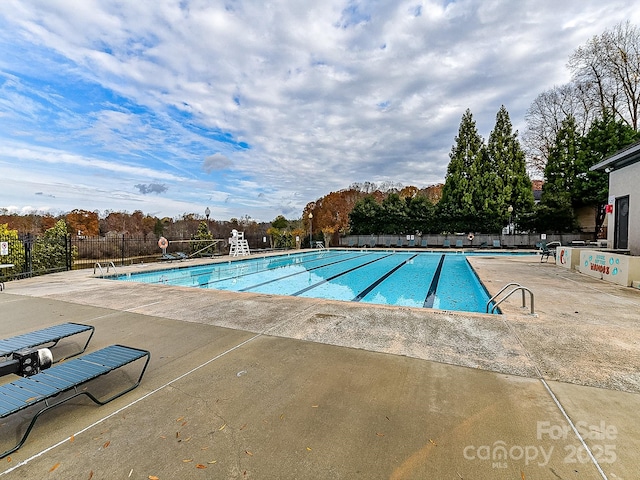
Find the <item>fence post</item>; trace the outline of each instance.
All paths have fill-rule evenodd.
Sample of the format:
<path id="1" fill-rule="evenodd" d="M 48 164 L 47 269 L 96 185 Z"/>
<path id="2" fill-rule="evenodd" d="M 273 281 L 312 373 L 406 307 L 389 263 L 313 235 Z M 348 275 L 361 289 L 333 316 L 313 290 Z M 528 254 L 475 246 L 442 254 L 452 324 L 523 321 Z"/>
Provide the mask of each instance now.
<path id="1" fill-rule="evenodd" d="M 66 270 L 69 271 L 72 269 L 72 253 L 71 236 L 72 235 L 68 234 L 65 237 L 65 246 L 66 266 Z"/>
<path id="2" fill-rule="evenodd" d="M 24 244 L 25 250 L 25 263 L 24 272 L 27 277 L 33 277 L 32 250 L 32 233 L 27 233 Z"/>
<path id="3" fill-rule="evenodd" d="M 125 260 L 125 235 L 123 232 L 122 236 L 121 253 L 121 261 L 120 266 L 124 266 Z"/>

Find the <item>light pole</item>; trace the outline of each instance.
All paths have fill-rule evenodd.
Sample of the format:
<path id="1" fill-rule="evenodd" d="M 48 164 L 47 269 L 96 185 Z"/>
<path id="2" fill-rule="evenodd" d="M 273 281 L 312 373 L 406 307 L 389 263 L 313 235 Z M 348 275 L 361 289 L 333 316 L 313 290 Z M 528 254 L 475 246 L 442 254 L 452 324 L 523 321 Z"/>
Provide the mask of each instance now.
<path id="1" fill-rule="evenodd" d="M 310 212 L 308 217 L 310 222 L 310 236 L 309 234 L 310 240 L 310 248 L 313 248 L 312 241 L 312 224 L 313 214 L 311 213 Z"/>
<path id="2" fill-rule="evenodd" d="M 207 232 L 209 235 L 210 231 L 209 226 L 209 221 L 210 211 L 209 207 L 206 207 L 205 212 L 206 219 L 207 223 Z"/>
<path id="3" fill-rule="evenodd" d="M 514 210 L 512 205 L 510 205 L 507 210 L 508 210 L 509 216 L 509 234 L 511 235 L 513 234 L 512 225 L 512 216 L 513 210 Z"/>

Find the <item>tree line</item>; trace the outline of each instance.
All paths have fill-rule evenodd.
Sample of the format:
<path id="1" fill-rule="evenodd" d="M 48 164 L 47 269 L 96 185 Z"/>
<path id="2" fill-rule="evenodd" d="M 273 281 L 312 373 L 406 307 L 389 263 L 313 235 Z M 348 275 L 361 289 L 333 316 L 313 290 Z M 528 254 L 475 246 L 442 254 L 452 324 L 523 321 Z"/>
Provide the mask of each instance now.
<path id="1" fill-rule="evenodd" d="M 74 236 L 85 237 L 124 235 L 135 237 L 146 237 L 150 235 L 157 237 L 164 236 L 174 239 L 191 239 L 196 235 L 203 222 L 211 238 L 228 238 L 233 229 L 244 231 L 249 235 L 264 235 L 270 226 L 270 222 L 256 222 L 248 216 L 226 220 L 208 219 L 205 215 L 186 213 L 176 218 L 151 216 L 138 210 L 131 213 L 125 212 L 106 211 L 101 216 L 100 212 L 77 209 L 58 215 L 34 212 L 26 214 L 11 213 L 4 209 L 0 209 L 0 225 L 5 224 L 7 228 L 21 234 L 42 235 L 62 219 L 67 227 L 68 233 Z"/>

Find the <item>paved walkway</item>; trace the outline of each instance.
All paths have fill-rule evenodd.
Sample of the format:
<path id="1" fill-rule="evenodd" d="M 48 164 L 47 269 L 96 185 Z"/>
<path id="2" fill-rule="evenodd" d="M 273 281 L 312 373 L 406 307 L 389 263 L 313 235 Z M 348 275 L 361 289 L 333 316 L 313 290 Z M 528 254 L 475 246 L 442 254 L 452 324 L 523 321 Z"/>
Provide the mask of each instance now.
<path id="1" fill-rule="evenodd" d="M 11 282 L 0 296 L 0 338 L 65 321 L 89 322 L 97 328 L 89 350 L 117 343 L 149 349 L 153 358 L 140 388 L 101 408 L 83 399 L 51 411 L 40 419 L 26 444 L 8 460 L 0 460 L 0 478 L 174 479 L 179 478 L 334 479 L 370 478 L 414 479 L 603 479 L 638 479 L 640 442 L 640 291 L 606 283 L 527 257 L 472 257 L 470 261 L 491 293 L 514 280 L 534 291 L 536 316 L 521 308 L 519 295 L 503 304 L 504 315 L 457 314 L 419 309 L 380 307 L 339 302 L 124 283 L 93 278 L 92 271 L 76 271 Z M 14 437 L 18 421 L 0 424 L 0 438 Z M 131 266 L 125 272 L 149 267 Z"/>

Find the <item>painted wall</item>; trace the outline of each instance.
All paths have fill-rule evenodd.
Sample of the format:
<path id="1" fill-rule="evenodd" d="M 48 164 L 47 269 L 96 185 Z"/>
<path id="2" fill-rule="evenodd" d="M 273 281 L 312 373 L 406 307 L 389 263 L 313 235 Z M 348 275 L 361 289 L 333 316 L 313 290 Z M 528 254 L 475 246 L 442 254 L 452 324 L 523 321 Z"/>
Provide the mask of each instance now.
<path id="1" fill-rule="evenodd" d="M 593 250 L 582 250 L 580 253 L 580 263 L 578 268 L 581 273 L 624 286 L 631 286 L 634 281 L 640 280 L 640 257 L 636 257 Z"/>
<path id="2" fill-rule="evenodd" d="M 621 197 L 629 195 L 629 247 L 631 255 L 640 255 L 640 190 L 638 186 L 640 183 L 640 162 L 635 163 L 617 170 L 612 171 L 609 175 L 609 197 Z M 608 245 L 612 248 L 614 244 L 615 228 L 615 210 L 614 213 L 608 216 Z"/>
<path id="3" fill-rule="evenodd" d="M 580 256 L 583 249 L 571 247 L 562 246 L 556 248 L 556 265 L 569 269 L 574 270 L 578 270 L 580 262 Z"/>

